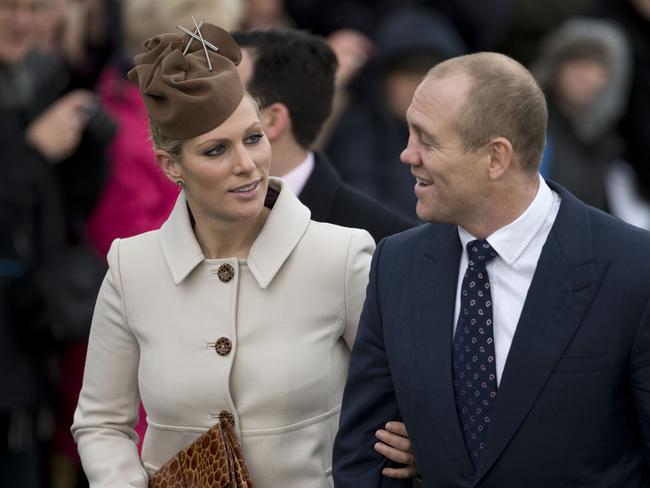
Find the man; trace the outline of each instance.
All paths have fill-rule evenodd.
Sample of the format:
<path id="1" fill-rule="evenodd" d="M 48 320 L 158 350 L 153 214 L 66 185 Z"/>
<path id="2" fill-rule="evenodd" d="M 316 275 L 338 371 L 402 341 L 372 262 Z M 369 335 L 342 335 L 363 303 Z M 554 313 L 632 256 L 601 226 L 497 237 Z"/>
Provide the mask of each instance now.
<path id="1" fill-rule="evenodd" d="M 453 58 L 433 68 L 416 91 L 407 115 L 411 137 L 401 157 L 416 178 L 417 216 L 430 223 L 382 241 L 374 254 L 368 291 L 351 360 L 339 431 L 334 448 L 334 477 L 336 488 L 401 486 L 402 481 L 381 479 L 382 458 L 370 448 L 384 419 L 401 417 L 406 425 L 425 487 L 538 488 L 560 487 L 646 487 L 650 481 L 650 234 L 585 205 L 559 186 L 542 180 L 538 174 L 548 114 L 543 94 L 529 73 L 514 60 L 491 52 Z"/>
<path id="2" fill-rule="evenodd" d="M 331 110 L 337 61 L 334 54 L 323 39 L 299 31 L 287 30 L 250 31 L 234 33 L 234 38 L 242 48 L 243 60 L 239 67 L 242 78 L 250 93 L 261 101 L 263 106 L 262 121 L 265 133 L 271 142 L 273 152 L 271 174 L 285 179 L 292 190 L 312 212 L 312 219 L 349 227 L 364 228 L 378 241 L 384 237 L 409 228 L 412 224 L 382 205 L 344 183 L 326 156 L 310 149 Z"/>

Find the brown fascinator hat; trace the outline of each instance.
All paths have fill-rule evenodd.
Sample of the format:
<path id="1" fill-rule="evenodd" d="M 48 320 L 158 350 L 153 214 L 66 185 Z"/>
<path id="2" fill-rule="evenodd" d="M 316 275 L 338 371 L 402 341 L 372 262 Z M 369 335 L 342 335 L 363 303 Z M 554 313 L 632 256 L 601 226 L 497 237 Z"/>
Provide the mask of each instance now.
<path id="1" fill-rule="evenodd" d="M 134 57 L 134 68 L 128 72 L 128 79 L 138 84 L 150 117 L 162 135 L 175 139 L 187 139 L 206 133 L 219 125 L 231 115 L 240 103 L 245 91 L 236 67 L 241 61 L 241 50 L 232 37 L 224 30 L 214 25 L 202 22 L 192 30 L 177 26 L 183 32 L 161 34 L 144 42 L 145 51 Z"/>

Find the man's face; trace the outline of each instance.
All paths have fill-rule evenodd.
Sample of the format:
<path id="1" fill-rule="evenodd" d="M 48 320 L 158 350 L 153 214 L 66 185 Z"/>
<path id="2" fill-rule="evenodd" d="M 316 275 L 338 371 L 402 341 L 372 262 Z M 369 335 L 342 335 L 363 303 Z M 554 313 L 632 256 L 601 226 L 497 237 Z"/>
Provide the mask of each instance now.
<path id="1" fill-rule="evenodd" d="M 563 106 L 567 106 L 572 110 L 579 112 L 589 109 L 601 94 L 607 85 L 609 76 L 607 68 L 600 61 L 585 59 L 567 60 L 561 65 L 556 76 L 554 86 L 554 93 Z"/>
<path id="2" fill-rule="evenodd" d="M 409 125 L 409 138 L 407 146 L 401 154 L 402 162 L 409 165 L 416 180 L 414 191 L 418 199 L 416 213 L 421 220 L 434 223 L 452 223 L 461 225 L 472 220 L 487 202 L 489 181 L 488 176 L 489 156 L 485 147 L 471 153 L 463 150 L 463 142 L 457 130 L 457 121 L 463 109 L 463 104 L 471 84 L 466 75 L 455 74 L 440 78 L 429 76 L 419 85 L 407 112 L 407 121 Z"/>
<path id="3" fill-rule="evenodd" d="M 37 21 L 37 16 L 42 15 L 47 6 L 47 0 L 0 0 L 0 62 L 11 64 L 21 63 L 33 46 L 35 22 Z"/>

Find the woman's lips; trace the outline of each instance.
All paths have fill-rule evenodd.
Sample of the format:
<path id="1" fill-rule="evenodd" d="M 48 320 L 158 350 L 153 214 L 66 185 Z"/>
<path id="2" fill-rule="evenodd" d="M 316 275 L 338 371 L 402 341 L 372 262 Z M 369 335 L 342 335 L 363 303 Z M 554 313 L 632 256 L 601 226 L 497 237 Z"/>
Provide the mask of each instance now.
<path id="1" fill-rule="evenodd" d="M 260 187 L 260 179 L 251 183 L 241 186 L 229 191 L 229 193 L 233 194 L 235 197 L 243 199 L 249 199 L 255 197 Z"/>

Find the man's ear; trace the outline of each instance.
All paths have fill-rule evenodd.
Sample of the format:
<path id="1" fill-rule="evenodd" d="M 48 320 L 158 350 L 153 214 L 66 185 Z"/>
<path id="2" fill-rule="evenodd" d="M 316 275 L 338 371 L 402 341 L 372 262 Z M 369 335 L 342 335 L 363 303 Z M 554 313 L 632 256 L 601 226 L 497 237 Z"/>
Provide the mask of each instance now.
<path id="1" fill-rule="evenodd" d="M 159 165 L 163 172 L 173 183 L 178 184 L 179 180 L 182 180 L 183 177 L 181 169 L 178 163 L 167 151 L 160 149 L 155 149 L 155 155 L 158 166 Z"/>
<path id="2" fill-rule="evenodd" d="M 488 152 L 489 161 L 488 172 L 490 180 L 497 180 L 502 178 L 506 173 L 513 163 L 514 154 L 512 145 L 508 139 L 501 137 L 493 139 L 488 143 Z"/>
<path id="3" fill-rule="evenodd" d="M 291 124 L 290 115 L 287 107 L 282 103 L 276 102 L 264 108 L 261 115 L 261 119 L 264 131 L 270 142 L 272 142 L 278 139 L 289 130 L 291 130 Z"/>

